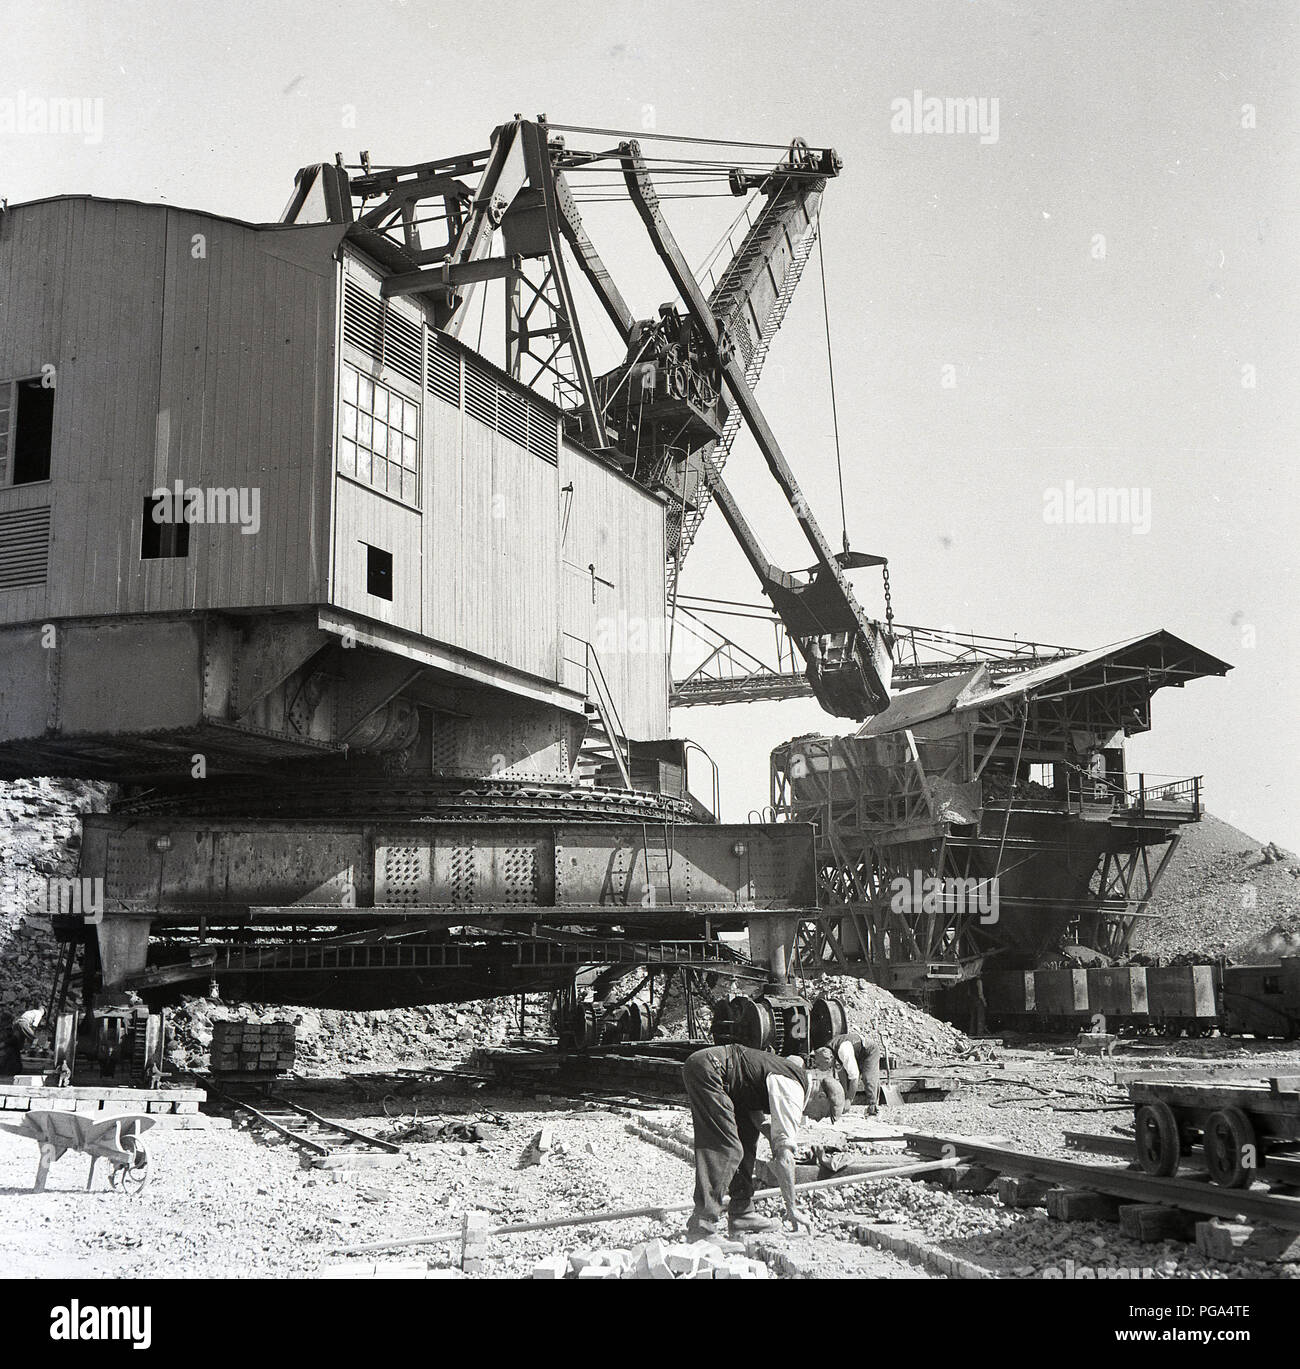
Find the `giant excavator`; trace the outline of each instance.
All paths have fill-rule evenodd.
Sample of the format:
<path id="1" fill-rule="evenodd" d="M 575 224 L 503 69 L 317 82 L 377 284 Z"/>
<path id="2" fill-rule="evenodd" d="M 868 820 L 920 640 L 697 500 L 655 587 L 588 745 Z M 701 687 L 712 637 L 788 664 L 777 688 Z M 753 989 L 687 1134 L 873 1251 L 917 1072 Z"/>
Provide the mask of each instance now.
<path id="1" fill-rule="evenodd" d="M 668 586 L 674 593 L 680 568 L 709 503 L 715 501 L 805 663 L 808 683 L 823 708 L 833 716 L 862 720 L 887 707 L 892 666 L 889 628 L 868 617 L 847 580 L 847 570 L 887 564 L 883 557 L 831 547 L 754 395 L 754 386 L 817 236 L 821 197 L 843 164 L 833 149 L 813 149 L 797 138 L 766 171 L 733 166 L 724 175 L 733 194 L 758 199 L 737 249 L 707 296 L 668 226 L 646 156 L 637 140 L 624 140 L 603 151 L 568 149 L 561 129 L 541 119 L 512 121 L 495 128 L 488 152 L 405 166 L 351 175 L 339 164 L 303 168 L 285 217 L 289 222 L 324 205 L 329 216 L 386 237 L 409 267 L 385 283 L 386 293 L 433 297 L 440 327 L 457 336 L 469 318 L 474 287 L 497 278 L 507 281 L 507 368 L 519 380 L 547 378 L 570 399 L 568 423 L 575 437 L 669 499 Z M 577 179 L 607 170 L 617 171 L 679 298 L 649 319 L 636 319 L 592 243 L 580 215 Z M 740 428 L 750 432 L 811 548 L 815 563 L 806 571 L 790 572 L 770 562 L 721 471 Z M 560 243 L 565 242 L 628 351 L 622 363 L 603 375 L 593 375 Z M 431 200 L 448 236 L 434 246 L 427 242 Z M 498 231 L 505 250 L 491 255 Z M 686 170 L 679 158 L 670 172 Z"/>

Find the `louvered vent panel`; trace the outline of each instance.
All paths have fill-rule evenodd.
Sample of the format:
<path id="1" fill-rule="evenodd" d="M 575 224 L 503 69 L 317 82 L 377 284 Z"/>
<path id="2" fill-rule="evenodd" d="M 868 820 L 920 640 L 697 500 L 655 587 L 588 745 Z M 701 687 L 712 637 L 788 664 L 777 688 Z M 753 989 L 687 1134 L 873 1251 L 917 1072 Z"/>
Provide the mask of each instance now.
<path id="1" fill-rule="evenodd" d="M 11 511 L 0 515 L 0 589 L 11 589 L 44 585 L 47 581 L 50 533 L 50 508 Z"/>
<path id="2" fill-rule="evenodd" d="M 344 337 L 346 341 L 364 351 L 378 362 L 383 360 L 383 307 L 381 302 L 368 294 L 349 278 L 345 284 Z"/>
<path id="3" fill-rule="evenodd" d="M 494 428 L 497 426 L 497 387 L 494 380 L 482 372 L 467 359 L 465 366 L 465 411 L 470 415 Z"/>
<path id="4" fill-rule="evenodd" d="M 527 446 L 528 420 L 528 410 L 524 398 L 512 392 L 502 389 L 499 393 L 499 429 L 503 435 L 522 446 Z"/>
<path id="5" fill-rule="evenodd" d="M 386 304 L 383 323 L 384 364 L 418 385 L 421 383 L 421 332 L 420 327 L 396 311 L 390 304 Z"/>
<path id="6" fill-rule="evenodd" d="M 527 447 L 533 454 L 553 464 L 558 464 L 558 425 L 555 417 L 540 406 L 529 402 L 528 409 Z"/>
<path id="7" fill-rule="evenodd" d="M 457 408 L 461 407 L 461 392 L 460 359 L 458 353 L 439 338 L 432 330 L 429 337 L 429 350 L 427 387 L 431 392 Z"/>

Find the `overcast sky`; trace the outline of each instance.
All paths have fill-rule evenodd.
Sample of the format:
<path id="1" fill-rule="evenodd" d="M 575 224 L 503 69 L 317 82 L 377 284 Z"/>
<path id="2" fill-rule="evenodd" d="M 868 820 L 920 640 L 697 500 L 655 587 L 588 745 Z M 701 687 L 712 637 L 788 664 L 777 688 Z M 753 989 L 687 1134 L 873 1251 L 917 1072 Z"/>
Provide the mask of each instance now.
<path id="1" fill-rule="evenodd" d="M 767 141 L 799 136 L 839 149 L 845 170 L 828 188 L 822 220 L 851 536 L 855 547 L 889 555 L 899 619 L 1091 648 L 1162 626 L 1235 665 L 1231 675 L 1156 695 L 1153 733 L 1130 747 L 1133 770 L 1206 776 L 1211 808 L 1259 838 L 1300 848 L 1296 726 L 1297 303 L 1298 221 L 1297 8 L 1293 3 L 920 1 L 802 5 L 698 4 L 370 3 L 38 4 L 0 0 L 0 96 L 102 100 L 102 137 L 42 136 L 0 129 L 0 194 L 15 202 L 63 192 L 159 200 L 265 221 L 279 216 L 298 166 L 367 148 L 378 162 L 405 162 L 486 147 L 492 126 L 517 112 L 562 122 Z M 810 267 L 758 394 L 832 541 L 840 532 L 820 288 Z M 766 802 L 768 750 L 796 732 L 837 729 L 810 703 L 681 710 L 674 728 L 699 739 L 720 761 L 728 817 Z M 670 296 L 628 209 L 592 206 L 588 225 L 638 314 Z M 730 480 L 775 555 L 793 568 L 810 561 L 753 453 L 740 445 Z M 684 590 L 756 599 L 752 575 L 715 517 L 686 565 Z M 894 103 L 916 93 L 981 99 L 997 134 L 902 132 Z M 1101 526 L 1046 521 L 1045 499 L 1072 489 L 1137 489 L 1134 519 Z M 693 261 L 710 247 L 737 206 L 725 199 L 666 206 Z M 860 573 L 860 598 L 879 614 L 879 575 Z M 608 331 L 593 322 L 593 351 L 607 364 Z"/>

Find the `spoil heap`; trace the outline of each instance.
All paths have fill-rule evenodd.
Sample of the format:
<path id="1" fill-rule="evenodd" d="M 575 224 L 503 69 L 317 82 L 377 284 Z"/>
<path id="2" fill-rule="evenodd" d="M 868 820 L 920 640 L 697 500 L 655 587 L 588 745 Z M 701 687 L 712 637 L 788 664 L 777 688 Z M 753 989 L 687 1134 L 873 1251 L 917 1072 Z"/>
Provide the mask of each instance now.
<path id="1" fill-rule="evenodd" d="M 36 1006 L 44 1006 L 50 994 L 57 953 L 47 906 L 48 880 L 76 875 L 80 842 L 80 813 L 105 810 L 111 786 L 87 781 L 40 778 L 0 783 L 0 1012 L 17 1013 Z"/>
<path id="2" fill-rule="evenodd" d="M 1225 956 L 1234 961 L 1257 962 L 1300 952 L 1300 859 L 1271 844 L 1267 846 L 1221 820 L 1207 814 L 1200 823 L 1189 824 L 1163 878 L 1150 910 L 1160 916 L 1143 920 L 1134 936 L 1133 951 L 1140 957 L 1167 962 L 1174 959 L 1201 959 Z"/>

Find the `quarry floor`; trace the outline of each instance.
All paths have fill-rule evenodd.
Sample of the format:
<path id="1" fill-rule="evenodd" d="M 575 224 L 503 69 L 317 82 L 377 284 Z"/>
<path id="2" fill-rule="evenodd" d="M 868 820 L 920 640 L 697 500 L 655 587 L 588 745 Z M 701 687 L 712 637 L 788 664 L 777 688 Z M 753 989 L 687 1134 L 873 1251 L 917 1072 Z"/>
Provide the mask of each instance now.
<path id="1" fill-rule="evenodd" d="M 45 1193 L 31 1192 L 38 1153 L 34 1141 L 0 1130 L 0 1273 L 13 1277 L 330 1277 L 342 1265 L 397 1273 L 399 1261 L 446 1268 L 459 1261 L 459 1243 L 347 1257 L 338 1248 L 454 1227 L 465 1210 L 481 1210 L 496 1224 L 610 1209 L 690 1201 L 693 1171 L 687 1160 L 629 1130 L 635 1120 L 677 1137 L 690 1135 L 686 1108 L 642 1110 L 429 1075 L 394 1095 L 392 1078 L 362 1069 L 294 1083 L 292 1096 L 326 1116 L 376 1134 L 405 1120 L 476 1123 L 483 1139 L 420 1142 L 393 1165 L 335 1172 L 310 1167 L 292 1144 L 236 1121 L 229 1129 L 151 1131 L 152 1180 L 139 1196 L 109 1190 L 100 1166 L 92 1193 L 85 1192 L 87 1157 L 69 1153 L 53 1165 Z M 822 1193 L 809 1199 L 814 1231 L 762 1237 L 760 1252 L 775 1277 L 941 1278 L 934 1268 L 858 1242 L 857 1226 L 897 1221 L 940 1251 L 1006 1277 L 1041 1277 L 1066 1263 L 1142 1270 L 1157 1278 L 1298 1277 L 1297 1264 L 1231 1265 L 1208 1262 L 1185 1243 L 1139 1244 L 1122 1239 L 1113 1225 L 1050 1222 L 1042 1211 L 1005 1209 L 991 1196 L 955 1195 L 923 1183 L 896 1180 Z M 1065 1147 L 1065 1130 L 1107 1133 L 1132 1121 L 1113 1074 L 1177 1056 L 1274 1073 L 1300 1073 L 1300 1049 L 1212 1041 L 1178 1043 L 1108 1058 L 1074 1054 L 1058 1042 L 1020 1042 L 989 1061 L 962 1065 L 963 1089 L 946 1100 L 882 1109 L 879 1121 L 912 1130 L 1000 1136 L 1020 1148 L 1115 1164 Z M 544 1256 L 675 1239 L 685 1219 L 674 1215 L 495 1237 L 491 1241 L 482 1277 L 525 1278 Z M 553 1150 L 544 1164 L 530 1163 L 533 1136 L 549 1127 Z M 865 1153 L 902 1150 L 898 1140 L 850 1146 Z M 830 1129 L 807 1128 L 805 1142 L 836 1142 Z M 411 1070 L 456 1062 L 407 1062 Z"/>

